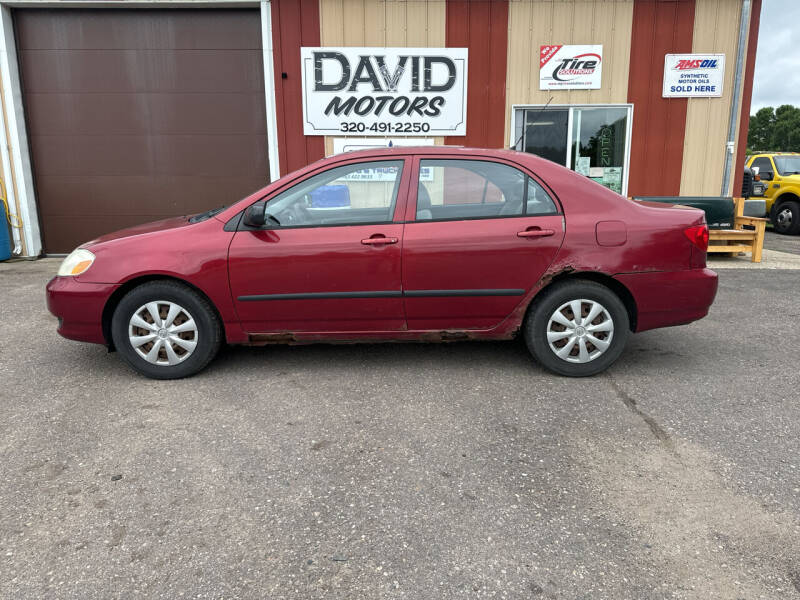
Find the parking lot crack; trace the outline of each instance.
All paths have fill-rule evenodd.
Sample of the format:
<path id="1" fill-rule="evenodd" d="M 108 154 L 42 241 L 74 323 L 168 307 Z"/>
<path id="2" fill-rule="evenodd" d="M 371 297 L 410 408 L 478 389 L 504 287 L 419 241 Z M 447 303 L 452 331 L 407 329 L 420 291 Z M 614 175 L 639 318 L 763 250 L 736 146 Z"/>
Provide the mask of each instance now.
<path id="1" fill-rule="evenodd" d="M 669 435 L 658 423 L 655 419 L 640 408 L 635 399 L 626 392 L 611 375 L 607 373 L 607 377 L 611 386 L 616 394 L 623 403 L 630 411 L 643 420 L 650 430 L 652 434 L 664 447 L 672 453 L 676 454 L 675 446 L 673 441 Z"/>

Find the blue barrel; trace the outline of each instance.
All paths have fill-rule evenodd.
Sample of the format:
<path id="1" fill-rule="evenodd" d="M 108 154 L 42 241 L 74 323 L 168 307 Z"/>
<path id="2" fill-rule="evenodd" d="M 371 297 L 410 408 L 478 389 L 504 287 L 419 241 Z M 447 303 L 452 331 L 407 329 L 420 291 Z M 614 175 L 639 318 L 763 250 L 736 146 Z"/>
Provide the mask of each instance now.
<path id="1" fill-rule="evenodd" d="M 0 202 L 0 216 L 2 216 L 2 223 L 0 223 L 0 261 L 5 261 L 11 257 L 11 245 L 8 227 L 8 221 L 6 218 L 3 205 Z"/>
<path id="2" fill-rule="evenodd" d="M 311 192 L 311 208 L 345 208 L 350 207 L 350 199 L 348 185 L 327 185 L 321 186 Z"/>

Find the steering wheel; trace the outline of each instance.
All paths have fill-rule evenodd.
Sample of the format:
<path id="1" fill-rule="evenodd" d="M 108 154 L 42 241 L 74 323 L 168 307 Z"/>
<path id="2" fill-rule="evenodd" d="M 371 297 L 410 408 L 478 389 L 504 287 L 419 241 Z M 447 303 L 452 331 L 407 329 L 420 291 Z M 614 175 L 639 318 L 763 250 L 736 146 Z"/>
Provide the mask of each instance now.
<path id="1" fill-rule="evenodd" d="M 293 203 L 289 210 L 291 211 L 291 222 L 296 223 L 301 225 L 306 224 L 311 224 L 312 220 L 312 215 L 308 209 L 304 206 L 302 200 L 297 202 Z"/>

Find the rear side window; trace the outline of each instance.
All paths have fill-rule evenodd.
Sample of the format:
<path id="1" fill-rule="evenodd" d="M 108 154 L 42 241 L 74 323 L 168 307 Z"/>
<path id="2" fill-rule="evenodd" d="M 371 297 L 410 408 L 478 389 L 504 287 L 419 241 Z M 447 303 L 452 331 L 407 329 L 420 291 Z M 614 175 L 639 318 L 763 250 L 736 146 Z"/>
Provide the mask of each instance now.
<path id="1" fill-rule="evenodd" d="M 517 169 L 504 164 L 477 160 L 447 160 L 432 159 L 421 161 L 418 186 L 416 220 L 449 220 L 511 216 L 523 215 L 526 184 L 526 175 Z"/>
<path id="2" fill-rule="evenodd" d="M 548 193 L 532 178 L 528 177 L 528 181 L 526 205 L 526 215 L 549 215 L 558 214 L 558 210 L 554 202 Z"/>

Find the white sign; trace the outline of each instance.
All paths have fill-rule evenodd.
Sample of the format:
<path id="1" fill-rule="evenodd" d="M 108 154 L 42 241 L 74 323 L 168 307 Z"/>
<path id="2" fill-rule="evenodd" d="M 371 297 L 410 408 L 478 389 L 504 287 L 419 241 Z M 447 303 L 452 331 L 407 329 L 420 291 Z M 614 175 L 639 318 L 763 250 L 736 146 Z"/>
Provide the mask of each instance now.
<path id="1" fill-rule="evenodd" d="M 663 86 L 663 97 L 721 97 L 723 89 L 725 54 L 666 54 L 665 59 Z"/>
<path id="2" fill-rule="evenodd" d="M 344 152 L 402 146 L 431 146 L 435 144 L 433 138 L 365 138 L 335 137 L 333 140 L 333 154 L 339 154 Z"/>
<path id="3" fill-rule="evenodd" d="M 386 138 L 382 139 L 374 138 L 366 138 L 338 137 L 333 139 L 333 154 L 362 150 L 392 147 L 434 146 L 434 138 Z M 423 181 L 433 181 L 433 167 L 422 167 L 421 165 L 420 170 L 419 179 Z M 394 177 L 389 180 L 394 181 Z"/>
<path id="4" fill-rule="evenodd" d="M 304 135 L 413 136 L 441 136 L 466 135 L 467 48 L 417 48 L 301 47 L 304 129 Z"/>
<path id="5" fill-rule="evenodd" d="M 582 175 L 589 176 L 591 166 L 590 165 L 590 157 L 578 156 L 576 159 L 576 166 L 575 171 Z"/>
<path id="6" fill-rule="evenodd" d="M 565 89 L 600 89 L 602 76 L 602 45 L 542 45 L 540 49 L 540 90 Z"/>

